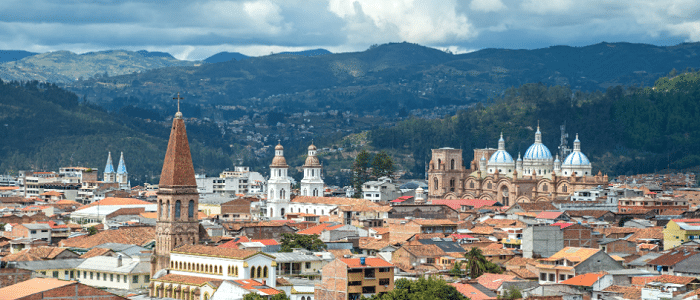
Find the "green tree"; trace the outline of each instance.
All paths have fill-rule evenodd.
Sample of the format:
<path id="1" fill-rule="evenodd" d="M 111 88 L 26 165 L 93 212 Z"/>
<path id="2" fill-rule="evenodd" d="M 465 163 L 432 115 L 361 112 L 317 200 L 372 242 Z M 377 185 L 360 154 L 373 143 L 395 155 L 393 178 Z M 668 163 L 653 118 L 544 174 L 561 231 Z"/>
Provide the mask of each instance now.
<path id="1" fill-rule="evenodd" d="M 474 247 L 464 255 L 467 260 L 466 265 L 466 271 L 470 278 L 474 279 L 482 275 L 487 269 L 487 263 L 490 263 L 486 259 L 482 253 L 481 249 Z"/>
<path id="2" fill-rule="evenodd" d="M 448 284 L 443 280 L 438 278 L 433 277 L 425 278 L 422 277 L 417 280 L 400 279 L 395 281 L 395 289 L 382 295 L 376 294 L 369 298 L 373 300 L 420 300 L 429 299 L 452 300 L 470 300 L 459 292 L 455 287 Z"/>
<path id="3" fill-rule="evenodd" d="M 365 150 L 361 150 L 358 154 L 355 159 L 353 166 L 353 186 L 355 190 L 354 198 L 360 198 L 362 194 L 362 186 L 364 182 L 368 181 L 369 177 L 368 170 L 370 166 L 371 158 L 371 154 Z"/>
<path id="4" fill-rule="evenodd" d="M 244 295 L 243 300 L 265 300 L 268 298 L 265 298 L 258 294 L 253 293 L 249 293 Z M 274 295 L 269 299 L 271 300 L 289 300 L 290 298 L 282 291 L 281 293 Z"/>
<path id="5" fill-rule="evenodd" d="M 459 277 L 463 276 L 463 272 L 461 266 L 462 266 L 462 262 L 461 261 L 457 261 L 453 264 L 453 268 L 449 271 L 451 275 L 455 277 Z"/>
<path id="6" fill-rule="evenodd" d="M 98 231 L 96 227 L 94 226 L 92 226 L 88 228 L 88 233 L 89 235 L 93 235 L 97 233 Z"/>
<path id="7" fill-rule="evenodd" d="M 499 296 L 499 299 L 519 299 L 523 298 L 521 291 L 514 286 L 510 286 L 505 292 L 503 296 Z"/>
<path id="8" fill-rule="evenodd" d="M 318 235 L 305 235 L 293 233 L 284 233 L 282 235 L 280 252 L 292 252 L 292 249 L 297 248 L 301 248 L 306 249 L 310 251 L 320 251 L 326 248 L 325 243 L 318 238 Z"/>
<path id="9" fill-rule="evenodd" d="M 377 178 L 385 176 L 389 176 L 393 175 L 394 168 L 392 159 L 385 151 L 381 151 L 373 157 L 371 165 L 372 169 L 372 177 L 376 179 Z"/>

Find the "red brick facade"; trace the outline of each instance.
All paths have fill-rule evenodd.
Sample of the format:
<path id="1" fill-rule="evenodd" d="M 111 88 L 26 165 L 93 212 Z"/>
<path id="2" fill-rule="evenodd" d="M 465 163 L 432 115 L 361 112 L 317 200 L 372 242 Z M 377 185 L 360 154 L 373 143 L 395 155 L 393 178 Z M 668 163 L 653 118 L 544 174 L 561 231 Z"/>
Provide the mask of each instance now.
<path id="1" fill-rule="evenodd" d="M 594 235 L 592 228 L 579 224 L 575 224 L 562 229 L 563 233 L 564 247 L 575 247 L 594 248 L 598 248 L 597 240 L 602 237 L 598 235 Z"/>

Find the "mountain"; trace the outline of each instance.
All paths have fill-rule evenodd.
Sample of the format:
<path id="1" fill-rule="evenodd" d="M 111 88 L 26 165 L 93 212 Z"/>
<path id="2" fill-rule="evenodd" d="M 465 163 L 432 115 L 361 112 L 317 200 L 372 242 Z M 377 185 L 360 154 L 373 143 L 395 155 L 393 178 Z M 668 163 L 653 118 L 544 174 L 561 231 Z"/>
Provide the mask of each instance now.
<path id="1" fill-rule="evenodd" d="M 316 56 L 321 55 L 332 54 L 331 52 L 325 49 L 323 49 L 319 48 L 319 49 L 306 50 L 302 51 L 292 52 L 282 52 L 278 54 L 285 55 L 291 55 L 312 56 Z"/>
<path id="2" fill-rule="evenodd" d="M 36 55 L 38 53 L 29 52 L 21 50 L 0 50 L 0 63 L 12 61 L 17 61 L 30 56 Z"/>
<path id="3" fill-rule="evenodd" d="M 21 170 L 39 170 L 50 171 L 67 166 L 82 166 L 100 169 L 100 176 L 109 150 L 115 155 L 123 151 L 132 183 L 157 182 L 169 136 L 171 120 L 158 121 L 135 118 L 123 113 L 108 113 L 99 107 L 79 102 L 78 96 L 54 85 L 31 82 L 21 84 L 14 82 L 10 83 L 0 81 L 0 162 L 0 171 L 12 173 Z M 224 155 L 215 143 L 208 142 L 212 137 L 207 135 L 211 129 L 194 124 L 187 124 L 194 164 L 198 172 L 205 170 L 217 170 L 232 164 L 228 155 Z"/>
<path id="4" fill-rule="evenodd" d="M 7 81 L 24 81 L 35 80 L 43 82 L 62 83 L 70 83 L 82 79 L 126 74 L 146 71 L 152 69 L 174 66 L 194 66 L 200 64 L 199 62 L 183 61 L 177 60 L 168 53 L 141 51 L 137 52 L 121 50 L 111 50 L 107 51 L 93 52 L 78 54 L 67 51 L 58 51 L 38 54 L 26 57 L 20 60 L 7 62 L 0 64 L 0 78 Z"/>
<path id="5" fill-rule="evenodd" d="M 239 61 L 242 60 L 249 58 L 249 56 L 236 52 L 222 52 L 215 54 L 203 60 L 206 61 L 204 62 L 211 63 L 227 62 L 233 60 Z"/>
<path id="6" fill-rule="evenodd" d="M 188 99 L 203 109 L 212 109 L 218 105 L 240 105 L 282 110 L 287 112 L 322 111 L 333 109 L 365 114 L 371 112 L 391 116 L 401 109 L 431 109 L 436 107 L 469 105 L 502 95 L 508 87 L 540 82 L 546 85 L 565 85 L 574 90 L 595 91 L 618 85 L 649 86 L 673 69 L 700 68 L 700 43 L 690 43 L 667 47 L 626 43 L 601 43 L 584 47 L 557 46 L 533 50 L 488 49 L 457 55 L 410 43 L 392 43 L 373 47 L 361 52 L 328 54 L 312 56 L 292 55 L 272 55 L 191 67 L 178 67 L 155 69 L 134 74 L 86 80 L 67 87 L 92 101 L 110 101 L 116 97 L 132 96 L 141 99 L 144 105 L 163 110 L 172 105 L 151 99 L 170 99 L 173 90 L 186 92 Z"/>

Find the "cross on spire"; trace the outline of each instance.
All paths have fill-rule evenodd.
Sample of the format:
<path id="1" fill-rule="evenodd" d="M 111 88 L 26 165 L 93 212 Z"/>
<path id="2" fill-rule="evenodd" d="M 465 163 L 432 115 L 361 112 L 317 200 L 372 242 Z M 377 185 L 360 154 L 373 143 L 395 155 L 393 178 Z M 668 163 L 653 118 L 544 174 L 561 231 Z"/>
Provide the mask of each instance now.
<path id="1" fill-rule="evenodd" d="M 180 92 L 178 92 L 176 98 L 172 98 L 176 100 L 177 100 L 177 107 L 178 107 L 177 111 L 180 112 L 180 100 L 184 100 L 185 99 L 180 97 Z"/>

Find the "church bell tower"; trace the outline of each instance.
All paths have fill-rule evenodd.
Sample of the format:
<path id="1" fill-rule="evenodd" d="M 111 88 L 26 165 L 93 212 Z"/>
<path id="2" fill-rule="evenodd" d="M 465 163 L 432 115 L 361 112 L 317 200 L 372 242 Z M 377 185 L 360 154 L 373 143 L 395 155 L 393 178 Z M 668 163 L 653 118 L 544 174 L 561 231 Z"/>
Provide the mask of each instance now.
<path id="1" fill-rule="evenodd" d="M 156 245 L 154 249 L 151 265 L 151 276 L 161 270 L 169 267 L 170 251 L 183 245 L 198 244 L 199 240 L 198 202 L 199 198 L 186 130 L 182 114 L 179 110 L 179 102 L 180 98 L 178 93 L 178 110 L 173 121 L 168 146 L 163 165 L 157 197 Z"/>

